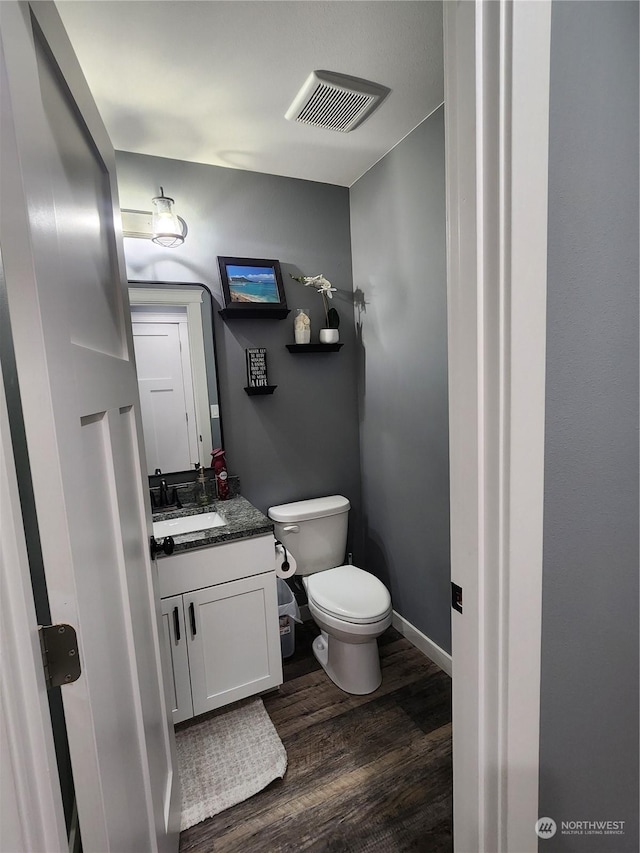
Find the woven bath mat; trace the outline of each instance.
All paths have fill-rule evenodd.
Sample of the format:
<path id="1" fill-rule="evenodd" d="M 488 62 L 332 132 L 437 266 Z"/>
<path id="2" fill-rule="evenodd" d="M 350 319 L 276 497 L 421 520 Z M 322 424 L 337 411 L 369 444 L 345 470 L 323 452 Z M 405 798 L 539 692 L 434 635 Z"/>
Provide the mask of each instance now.
<path id="1" fill-rule="evenodd" d="M 217 716 L 205 720 L 176 733 L 176 740 L 180 778 L 182 789 L 182 807 L 181 830 L 186 829 L 254 795 L 274 780 L 284 776 L 287 765 L 286 752 L 261 699 L 255 699 Z"/>

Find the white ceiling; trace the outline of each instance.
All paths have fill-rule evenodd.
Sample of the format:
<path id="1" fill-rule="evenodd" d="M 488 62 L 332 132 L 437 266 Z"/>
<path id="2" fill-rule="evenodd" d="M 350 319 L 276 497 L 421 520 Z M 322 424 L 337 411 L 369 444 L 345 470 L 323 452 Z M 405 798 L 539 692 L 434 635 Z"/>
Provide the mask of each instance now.
<path id="1" fill-rule="evenodd" d="M 58 0 L 57 6 L 115 148 L 120 150 L 301 178 L 349 186 L 443 102 L 442 2 L 429 0 L 202 0 L 153 0 L 138 2 L 106 0 Z M 309 127 L 285 120 L 284 113 L 312 69 L 333 70 L 378 82 L 393 90 L 376 113 L 350 134 Z"/>

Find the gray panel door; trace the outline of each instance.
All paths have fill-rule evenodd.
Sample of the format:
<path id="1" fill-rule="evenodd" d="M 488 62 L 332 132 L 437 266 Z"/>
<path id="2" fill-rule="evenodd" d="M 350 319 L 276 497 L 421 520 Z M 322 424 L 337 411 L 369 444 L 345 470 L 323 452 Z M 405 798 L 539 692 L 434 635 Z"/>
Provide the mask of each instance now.
<path id="1" fill-rule="evenodd" d="M 172 812 L 176 782 L 173 735 L 162 680 L 158 587 L 147 546 L 150 518 L 143 476 L 139 403 L 121 245 L 113 223 L 117 204 L 113 153 L 52 3 L 25 5 L 2 4 L 3 97 L 2 132 L 2 210 L 0 223 L 9 307 L 52 620 L 71 623 L 78 631 L 82 676 L 62 689 L 82 838 L 86 851 L 171 851 L 178 847 Z"/>

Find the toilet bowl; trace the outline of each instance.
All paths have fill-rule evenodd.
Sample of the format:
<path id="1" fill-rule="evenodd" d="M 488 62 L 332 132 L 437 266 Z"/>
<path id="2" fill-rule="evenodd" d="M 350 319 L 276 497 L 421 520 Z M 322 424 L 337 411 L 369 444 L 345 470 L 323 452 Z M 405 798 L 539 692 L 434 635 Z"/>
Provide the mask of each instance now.
<path id="1" fill-rule="evenodd" d="M 340 495 L 271 507 L 268 516 L 274 521 L 275 535 L 294 556 L 307 593 L 309 610 L 321 633 L 313 642 L 314 654 L 328 676 L 340 688 L 350 694 L 361 695 L 374 692 L 382 681 L 377 639 L 391 624 L 392 612 L 390 595 L 384 584 L 371 574 L 355 566 L 342 564 L 346 546 L 347 516 L 350 506 L 349 501 Z"/>
<path id="2" fill-rule="evenodd" d="M 383 584 L 372 575 L 352 565 L 344 565 L 304 578 L 303 582 L 307 591 L 309 611 L 322 633 L 313 643 L 314 654 L 327 674 L 336 685 L 346 692 L 357 695 L 363 695 L 376 691 L 382 680 L 377 639 L 391 624 L 392 612 L 390 596 Z"/>

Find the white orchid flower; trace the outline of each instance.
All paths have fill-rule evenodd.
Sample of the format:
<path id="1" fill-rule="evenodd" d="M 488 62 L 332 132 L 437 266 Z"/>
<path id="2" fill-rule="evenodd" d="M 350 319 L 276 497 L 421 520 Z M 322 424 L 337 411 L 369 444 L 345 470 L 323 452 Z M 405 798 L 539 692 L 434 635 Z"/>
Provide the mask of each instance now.
<path id="1" fill-rule="evenodd" d="M 327 297 L 331 299 L 333 292 L 337 292 L 337 288 L 334 288 L 329 281 L 322 274 L 314 276 L 293 276 L 291 273 L 291 278 L 307 286 L 313 286 L 322 297 L 327 325 L 329 329 L 329 318 L 330 314 L 326 299 Z M 337 317 L 337 313 L 335 309 L 331 309 L 332 314 Z"/>
<path id="2" fill-rule="evenodd" d="M 305 286 L 313 285 L 321 294 L 332 298 L 332 293 L 337 291 L 325 277 L 321 274 L 313 277 L 304 277 L 304 282 Z"/>

